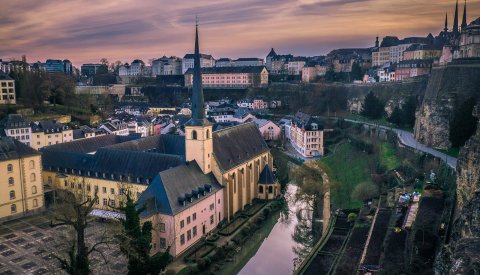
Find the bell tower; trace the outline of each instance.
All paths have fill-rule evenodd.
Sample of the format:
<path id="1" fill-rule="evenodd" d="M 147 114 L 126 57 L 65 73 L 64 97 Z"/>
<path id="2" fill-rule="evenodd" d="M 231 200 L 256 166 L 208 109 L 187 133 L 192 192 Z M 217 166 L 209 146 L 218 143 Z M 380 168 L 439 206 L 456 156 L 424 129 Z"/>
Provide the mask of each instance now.
<path id="1" fill-rule="evenodd" d="M 185 125 L 185 133 L 186 161 L 191 161 L 195 160 L 205 175 L 211 172 L 213 147 L 212 134 L 212 125 L 205 117 L 204 101 L 200 63 L 200 57 L 198 33 L 198 22 L 196 25 L 195 47 L 194 60 L 193 85 L 192 92 L 192 117 Z"/>

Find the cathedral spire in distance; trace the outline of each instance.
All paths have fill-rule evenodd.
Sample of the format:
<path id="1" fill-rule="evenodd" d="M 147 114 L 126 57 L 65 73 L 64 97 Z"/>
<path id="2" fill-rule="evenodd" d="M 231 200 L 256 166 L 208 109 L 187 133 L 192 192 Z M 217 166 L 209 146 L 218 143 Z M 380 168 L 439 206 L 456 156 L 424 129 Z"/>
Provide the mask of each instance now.
<path id="1" fill-rule="evenodd" d="M 448 13 L 447 12 L 445 18 L 445 22 L 444 31 L 447 32 L 448 30 Z"/>
<path id="2" fill-rule="evenodd" d="M 459 29 L 458 20 L 458 0 L 456 2 L 456 3 L 454 19 L 453 26 L 453 31 L 454 33 L 458 33 Z"/>
<path id="3" fill-rule="evenodd" d="M 464 30 L 467 26 L 467 13 L 466 0 L 465 0 L 464 7 L 463 19 L 462 20 L 461 29 Z"/>

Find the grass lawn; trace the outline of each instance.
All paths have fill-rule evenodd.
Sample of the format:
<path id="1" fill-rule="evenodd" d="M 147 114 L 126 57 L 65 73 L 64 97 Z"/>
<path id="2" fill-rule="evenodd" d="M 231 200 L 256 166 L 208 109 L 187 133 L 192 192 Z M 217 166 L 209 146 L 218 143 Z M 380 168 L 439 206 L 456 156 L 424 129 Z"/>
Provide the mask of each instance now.
<path id="1" fill-rule="evenodd" d="M 382 143 L 380 146 L 380 150 L 379 159 L 381 164 L 385 166 L 388 170 L 392 170 L 396 168 L 401 165 L 401 162 L 396 155 L 395 149 L 393 145 L 389 143 Z"/>
<path id="2" fill-rule="evenodd" d="M 351 198 L 351 195 L 356 185 L 362 182 L 371 181 L 369 167 L 369 162 L 373 161 L 373 156 L 357 151 L 348 143 L 343 143 L 338 146 L 335 153 L 319 161 L 321 167 L 324 167 L 333 185 L 331 191 L 331 195 L 333 206 L 336 208 L 357 208 L 361 207 L 362 203 Z"/>

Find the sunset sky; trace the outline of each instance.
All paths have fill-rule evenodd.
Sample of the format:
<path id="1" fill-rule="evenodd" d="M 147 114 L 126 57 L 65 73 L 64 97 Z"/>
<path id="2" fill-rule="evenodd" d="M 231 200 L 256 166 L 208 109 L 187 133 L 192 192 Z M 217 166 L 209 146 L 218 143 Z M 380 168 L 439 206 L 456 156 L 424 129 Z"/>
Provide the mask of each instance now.
<path id="1" fill-rule="evenodd" d="M 376 34 L 382 37 L 386 35 L 407 36 L 423 36 L 431 32 L 435 35 L 443 28 L 445 12 L 449 14 L 449 26 L 453 21 L 455 0 L 238 0 L 100 0 L 14 0 L 2 2 L 0 13 L 0 59 L 8 60 L 12 58 L 20 59 L 22 54 L 26 54 L 29 62 L 42 61 L 48 58 L 61 59 L 69 58 L 76 66 L 89 62 L 97 62 L 104 56 L 111 62 L 115 61 L 130 62 L 137 57 L 146 61 L 166 55 L 176 55 L 180 57 L 193 50 L 195 15 L 199 17 L 201 51 L 217 57 L 265 57 L 272 46 L 279 53 L 291 53 L 295 55 L 318 55 L 327 53 L 334 48 L 349 47 L 368 47 L 373 45 Z M 470 1 L 467 2 L 469 23 L 480 16 L 480 0 Z M 463 1 L 459 1 L 460 19 L 463 13 Z"/>

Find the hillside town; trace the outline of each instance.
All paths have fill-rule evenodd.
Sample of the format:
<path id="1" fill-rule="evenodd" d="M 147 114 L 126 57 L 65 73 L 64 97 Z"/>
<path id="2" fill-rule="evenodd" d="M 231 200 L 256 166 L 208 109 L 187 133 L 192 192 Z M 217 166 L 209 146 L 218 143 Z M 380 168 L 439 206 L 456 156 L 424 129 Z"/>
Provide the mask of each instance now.
<path id="1" fill-rule="evenodd" d="M 222 57 L 200 44 L 201 25 L 196 22 L 193 50 L 182 56 L 159 55 L 148 60 L 110 61 L 100 55 L 98 63 L 77 64 L 71 57 L 30 62 L 27 57 L 0 59 L 0 180 L 3 187 L 0 197 L 0 274 L 312 274 L 477 274 L 480 243 L 479 207 L 480 103 L 480 18 L 457 0 L 442 22 L 438 22 L 438 33 L 407 37 L 372 35 L 371 47 L 338 48 L 315 56 L 302 56 L 265 49 L 266 56 Z M 277 252 L 279 261 L 268 262 Z"/>

